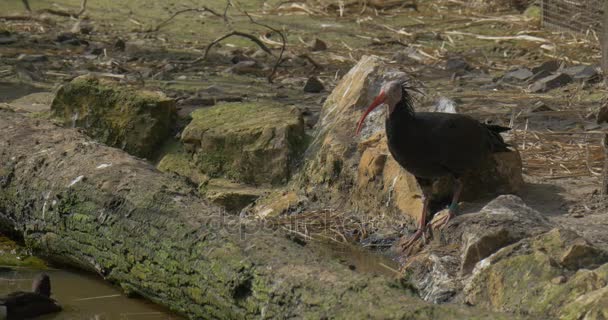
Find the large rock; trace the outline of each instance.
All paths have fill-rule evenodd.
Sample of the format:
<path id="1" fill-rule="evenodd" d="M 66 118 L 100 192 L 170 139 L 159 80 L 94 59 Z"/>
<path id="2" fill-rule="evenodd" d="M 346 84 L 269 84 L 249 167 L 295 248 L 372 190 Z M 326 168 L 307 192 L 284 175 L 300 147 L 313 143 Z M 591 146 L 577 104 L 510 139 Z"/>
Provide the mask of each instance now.
<path id="1" fill-rule="evenodd" d="M 561 229 L 554 229 L 549 232 L 530 238 L 525 239 L 502 249 L 477 264 L 471 278 L 464 289 L 464 298 L 467 303 L 497 310 L 533 315 L 546 318 L 577 319 L 603 319 L 602 314 L 606 316 L 606 285 L 608 281 L 608 253 L 593 246 L 572 231 Z"/>
<path id="2" fill-rule="evenodd" d="M 292 173 L 294 166 L 306 147 L 307 143 L 302 116 L 296 108 L 267 102 L 263 104 L 251 103 L 222 103 L 210 108 L 200 109 L 192 113 L 192 120 L 182 133 L 181 141 L 192 164 L 202 172 L 211 177 L 220 177 L 255 185 L 267 184 L 278 185 L 286 183 Z"/>
<path id="3" fill-rule="evenodd" d="M 129 153 L 140 157 L 149 158 L 153 157 L 157 151 L 160 144 L 170 136 L 176 120 L 176 108 L 173 100 L 160 93 L 133 89 L 110 80 L 100 79 L 88 76 L 81 76 L 62 87 L 58 92 L 51 106 L 52 115 L 65 126 L 78 127 L 83 128 L 87 134 L 96 140 L 111 146 L 121 148 Z"/>
<path id="4" fill-rule="evenodd" d="M 503 195 L 490 202 L 478 212 L 468 213 L 455 217 L 449 225 L 421 252 L 407 258 L 405 266 L 409 280 L 425 300 L 437 303 L 450 301 L 462 290 L 477 263 L 490 256 L 505 247 L 523 239 L 541 234 L 550 230 L 553 226 L 542 214 L 526 205 L 520 198 L 510 195 Z"/>
<path id="5" fill-rule="evenodd" d="M 365 56 L 343 78 L 325 102 L 317 127 L 317 134 L 309 149 L 307 161 L 294 189 L 300 190 L 308 198 L 341 205 L 347 203 L 359 209 L 359 212 L 376 212 L 380 206 L 383 213 L 418 217 L 421 207 L 420 190 L 413 176 L 401 168 L 392 158 L 387 150 L 384 134 L 384 108 L 370 114 L 360 137 L 354 137 L 356 122 L 378 92 L 382 83 L 388 80 L 407 79 L 407 74 L 389 69 L 377 56 Z M 478 170 L 465 179 L 465 193 L 462 199 L 473 200 L 492 192 L 512 193 L 517 192 L 523 184 L 521 173 L 521 160 L 518 153 L 514 151 L 496 155 L 491 158 Z M 448 178 L 435 185 L 435 198 L 446 198 L 452 191 L 451 180 Z"/>

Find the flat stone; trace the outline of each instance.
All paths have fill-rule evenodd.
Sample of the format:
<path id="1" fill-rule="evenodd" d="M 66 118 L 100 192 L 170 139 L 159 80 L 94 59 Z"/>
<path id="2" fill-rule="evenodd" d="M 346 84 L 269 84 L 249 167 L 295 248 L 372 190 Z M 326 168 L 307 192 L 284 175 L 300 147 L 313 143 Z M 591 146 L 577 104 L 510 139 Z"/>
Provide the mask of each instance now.
<path id="1" fill-rule="evenodd" d="M 562 69 L 562 72 L 571 76 L 574 80 L 578 80 L 587 81 L 594 80 L 599 78 L 599 73 L 596 68 L 597 67 L 586 65 L 578 65 L 580 66 L 575 66 L 567 68 Z"/>
<path id="2" fill-rule="evenodd" d="M 503 80 L 508 81 L 524 81 L 533 76 L 534 74 L 533 72 L 526 68 L 521 68 L 508 72 L 504 75 Z"/>
<path id="3" fill-rule="evenodd" d="M 466 71 L 472 69 L 470 65 L 462 58 L 458 57 L 454 57 L 452 58 L 448 58 L 446 61 L 445 66 L 445 70 L 452 71 Z"/>
<path id="4" fill-rule="evenodd" d="M 531 77 L 528 79 L 526 79 L 530 82 L 534 82 L 540 79 L 548 77 L 552 75 L 552 73 L 548 71 L 544 70 L 540 70 L 540 71 L 536 73 Z"/>
<path id="5" fill-rule="evenodd" d="M 542 92 L 546 92 L 557 88 L 562 87 L 572 82 L 573 78 L 569 75 L 564 73 L 561 73 L 553 75 L 543 78 L 532 84 L 529 88 L 530 91 L 536 93 Z"/>
<path id="6" fill-rule="evenodd" d="M 556 72 L 560 67 L 562 63 L 558 60 L 550 60 L 544 62 L 540 65 L 536 67 L 531 70 L 534 74 L 544 71 L 551 73 Z"/>
<path id="7" fill-rule="evenodd" d="M 15 43 L 18 40 L 14 37 L 10 36 L 0 36 L 0 45 L 3 45 Z"/>
<path id="8" fill-rule="evenodd" d="M 308 78 L 303 89 L 304 92 L 313 93 L 318 93 L 324 90 L 324 86 L 322 82 L 316 77 L 312 77 Z"/>

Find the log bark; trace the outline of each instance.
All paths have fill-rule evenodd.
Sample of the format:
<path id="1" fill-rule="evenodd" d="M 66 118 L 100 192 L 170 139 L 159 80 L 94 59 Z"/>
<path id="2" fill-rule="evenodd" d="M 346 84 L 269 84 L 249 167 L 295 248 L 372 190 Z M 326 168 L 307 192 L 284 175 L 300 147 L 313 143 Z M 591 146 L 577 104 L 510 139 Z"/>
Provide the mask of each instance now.
<path id="1" fill-rule="evenodd" d="M 604 1 L 603 6 L 602 32 L 600 36 L 600 41 L 602 57 L 601 64 L 604 76 L 604 78 L 608 77 L 608 1 Z"/>
<path id="2" fill-rule="evenodd" d="M 221 214 L 220 210 L 198 197 L 194 187 L 174 176 L 160 173 L 150 164 L 128 155 L 120 150 L 96 143 L 74 129 L 59 128 L 43 120 L 31 118 L 0 108 L 0 225 L 3 231 L 20 237 L 35 252 L 53 260 L 93 271 L 127 291 L 138 294 L 194 319 L 296 318 L 471 319 L 509 319 L 513 318 L 455 305 L 432 305 L 423 302 L 397 281 L 358 273 L 327 257 L 319 256 L 317 244 L 292 241 L 283 233 L 262 227 L 257 223 Z"/>

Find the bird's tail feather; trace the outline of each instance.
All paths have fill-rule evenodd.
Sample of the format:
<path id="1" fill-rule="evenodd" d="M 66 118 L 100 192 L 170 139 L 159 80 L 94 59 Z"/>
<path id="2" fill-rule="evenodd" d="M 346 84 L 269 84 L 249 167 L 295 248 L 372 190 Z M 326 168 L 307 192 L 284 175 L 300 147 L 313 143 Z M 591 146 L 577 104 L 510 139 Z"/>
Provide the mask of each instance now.
<path id="1" fill-rule="evenodd" d="M 485 126 L 488 130 L 490 138 L 490 147 L 492 152 L 503 152 L 510 151 L 508 147 L 511 146 L 506 143 L 500 133 L 508 131 L 512 128 L 497 125 L 485 124 Z"/>

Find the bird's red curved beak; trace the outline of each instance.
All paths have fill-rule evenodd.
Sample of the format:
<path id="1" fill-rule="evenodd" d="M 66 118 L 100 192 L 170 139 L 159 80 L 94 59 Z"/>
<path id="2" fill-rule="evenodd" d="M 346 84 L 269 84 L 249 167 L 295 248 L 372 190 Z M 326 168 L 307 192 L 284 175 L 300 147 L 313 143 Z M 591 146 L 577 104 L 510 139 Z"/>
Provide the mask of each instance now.
<path id="1" fill-rule="evenodd" d="M 381 91 L 368 108 L 357 123 L 357 127 L 355 135 L 359 134 L 362 128 L 365 119 L 368 115 L 370 113 L 377 107 L 385 102 L 386 98 L 384 91 Z"/>

